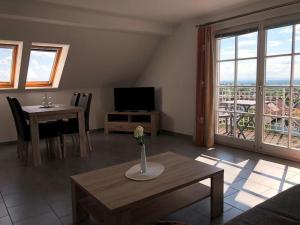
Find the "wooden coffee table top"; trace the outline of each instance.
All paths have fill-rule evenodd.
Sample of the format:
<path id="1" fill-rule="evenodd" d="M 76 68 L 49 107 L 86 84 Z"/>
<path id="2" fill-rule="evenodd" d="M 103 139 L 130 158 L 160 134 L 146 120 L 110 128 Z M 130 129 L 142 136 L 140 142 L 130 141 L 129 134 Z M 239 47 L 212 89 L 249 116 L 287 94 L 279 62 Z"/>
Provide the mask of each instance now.
<path id="1" fill-rule="evenodd" d="M 223 169 L 220 169 L 171 152 L 164 153 L 148 157 L 147 161 L 159 162 L 165 166 L 165 170 L 161 176 L 153 180 L 139 182 L 130 180 L 125 177 L 125 172 L 132 166 L 138 163 L 139 161 L 133 161 L 118 165 L 72 176 L 71 180 L 77 184 L 86 193 L 96 200 L 110 211 L 116 212 L 135 205 L 141 203 L 146 200 L 152 199 L 190 185 L 210 177 L 219 173 L 223 173 Z"/>

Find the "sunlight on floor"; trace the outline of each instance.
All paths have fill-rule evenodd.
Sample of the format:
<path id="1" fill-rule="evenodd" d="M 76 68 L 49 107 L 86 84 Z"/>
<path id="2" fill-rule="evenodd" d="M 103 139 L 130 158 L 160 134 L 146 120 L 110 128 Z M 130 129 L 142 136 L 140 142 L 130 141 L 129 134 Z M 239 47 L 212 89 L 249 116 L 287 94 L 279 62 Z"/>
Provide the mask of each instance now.
<path id="1" fill-rule="evenodd" d="M 253 207 L 260 203 L 261 203 L 266 200 L 265 199 L 249 193 L 244 191 L 241 191 L 236 194 L 234 194 L 235 196 L 234 201 L 238 202 L 250 207 Z"/>
<path id="2" fill-rule="evenodd" d="M 211 165 L 216 165 L 217 162 L 221 160 L 212 157 L 206 156 L 205 157 L 201 155 L 201 156 L 198 157 L 194 160 L 201 162 Z"/>
<path id="3" fill-rule="evenodd" d="M 258 204 L 295 185 L 300 183 L 300 169 L 295 167 L 288 166 L 283 164 L 262 159 L 238 159 L 240 160 L 233 159 L 232 161 L 219 159 L 205 154 L 202 154 L 194 160 L 224 169 L 224 192 L 225 202 L 233 206 L 235 206 L 243 210 L 246 210 L 253 207 Z M 199 182 L 207 186 L 210 186 L 210 179 Z"/>

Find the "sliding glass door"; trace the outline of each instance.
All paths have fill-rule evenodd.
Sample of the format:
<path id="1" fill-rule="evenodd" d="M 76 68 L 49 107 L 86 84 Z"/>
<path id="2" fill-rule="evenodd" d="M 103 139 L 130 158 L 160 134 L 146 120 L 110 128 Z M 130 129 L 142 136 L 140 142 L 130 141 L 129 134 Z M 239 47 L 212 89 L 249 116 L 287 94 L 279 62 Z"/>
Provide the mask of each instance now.
<path id="1" fill-rule="evenodd" d="M 256 138 L 255 126 L 257 90 L 257 54 L 258 34 L 257 30 L 252 32 L 247 32 L 227 37 L 221 37 L 217 39 L 217 83 L 216 87 L 217 91 L 216 124 L 216 134 L 232 138 L 245 140 L 253 142 Z"/>
<path id="2" fill-rule="evenodd" d="M 298 151 L 300 156 L 300 125 L 300 24 L 292 24 L 283 26 L 269 27 L 259 26 L 261 29 L 218 35 L 216 39 L 216 110 L 215 114 L 216 122 L 215 132 L 217 141 L 224 142 L 228 144 L 244 146 L 257 151 L 276 152 L 280 152 L 284 154 L 290 154 L 283 151 Z"/>
<path id="3" fill-rule="evenodd" d="M 300 149 L 300 25 L 290 25 L 281 27 L 266 29 L 266 49 L 264 58 L 265 62 L 264 102 L 263 119 L 264 123 L 263 132 L 263 143 L 288 148 Z"/>

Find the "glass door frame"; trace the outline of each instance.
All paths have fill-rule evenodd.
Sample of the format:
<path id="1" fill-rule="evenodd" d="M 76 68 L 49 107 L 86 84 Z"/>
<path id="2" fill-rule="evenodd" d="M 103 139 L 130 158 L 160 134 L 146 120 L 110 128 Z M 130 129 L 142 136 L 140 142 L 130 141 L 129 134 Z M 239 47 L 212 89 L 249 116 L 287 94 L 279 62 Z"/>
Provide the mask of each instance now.
<path id="1" fill-rule="evenodd" d="M 215 124 L 215 142 L 221 144 L 251 151 L 256 151 L 257 145 L 257 129 L 255 129 L 255 140 L 253 141 L 243 139 L 239 138 L 221 135 L 216 134 L 217 128 L 217 122 L 216 120 L 218 111 L 216 110 L 218 106 L 218 74 L 217 69 L 214 70 L 214 77 L 215 75 L 214 83 L 215 81 L 214 88 L 214 93 L 216 93 L 215 98 L 215 108 L 214 112 Z M 254 32 L 255 29 L 259 29 L 259 23 L 252 23 L 246 25 L 235 27 L 228 29 L 223 30 L 220 32 L 216 32 L 214 35 L 225 33 L 232 34 L 236 33 L 235 37 L 239 35 L 241 31 L 252 30 L 248 33 Z M 250 60 L 256 57 L 242 58 L 241 59 L 237 57 L 237 41 L 235 41 L 235 68 L 234 83 L 235 83 L 233 87 L 235 92 L 238 87 L 244 87 L 237 85 L 237 67 L 238 61 Z M 257 114 L 257 110 L 258 104 L 257 100 L 258 96 L 258 90 L 257 79 L 255 86 L 244 86 L 246 87 L 250 87 L 256 88 L 256 112 L 254 117 L 256 122 L 258 117 Z M 218 52 L 217 48 L 218 48 L 217 38 L 214 39 L 215 60 L 216 64 L 215 68 L 216 68 L 217 68 L 217 64 Z M 258 62 L 259 58 L 259 49 L 257 45 L 257 55 L 256 60 L 257 58 L 256 74 L 260 73 L 259 72 L 259 66 Z M 237 104 L 236 101 L 236 93 L 233 94 L 235 97 L 234 106 L 235 109 L 234 114 L 238 113 L 236 111 Z M 235 121 L 237 116 L 234 116 L 234 133 L 237 126 Z M 259 31 L 258 33 L 257 40 L 257 44 L 259 43 Z M 246 32 L 242 33 L 247 34 Z"/>
<path id="2" fill-rule="evenodd" d="M 293 15 L 291 16 L 283 17 L 270 20 L 265 22 L 260 25 L 260 30 L 261 38 L 260 42 L 261 46 L 260 58 L 260 67 L 261 75 L 259 80 L 259 84 L 261 91 L 259 99 L 259 113 L 260 124 L 261 128 L 257 129 L 259 137 L 257 145 L 257 151 L 262 153 L 287 159 L 300 161 L 300 149 L 298 150 L 291 148 L 290 147 L 291 132 L 292 108 L 291 103 L 293 99 L 292 96 L 292 92 L 289 93 L 289 98 L 290 102 L 289 109 L 289 114 L 287 118 L 289 122 L 288 133 L 288 147 L 287 147 L 265 143 L 263 139 L 264 131 L 264 119 L 265 115 L 264 113 L 265 107 L 264 100 L 266 92 L 265 87 L 269 87 L 265 84 L 266 80 L 266 64 L 267 58 L 271 58 L 267 54 L 267 27 L 282 27 L 291 25 L 296 24 L 300 24 L 300 15 Z M 294 38 L 295 38 L 294 34 L 295 30 L 293 30 L 292 43 L 292 52 L 286 55 L 282 54 L 281 56 L 287 56 L 291 55 L 291 77 L 290 84 L 281 86 L 286 87 L 293 89 L 292 81 L 293 75 L 293 60 L 295 55 L 294 52 Z M 275 57 L 281 57 L 276 55 Z"/>
<path id="3" fill-rule="evenodd" d="M 264 90 L 265 82 L 265 75 L 266 77 L 265 68 L 266 62 L 265 58 L 266 52 L 266 27 L 275 26 L 279 26 L 277 27 L 299 23 L 300 23 L 300 15 L 298 14 L 293 15 L 285 16 L 267 20 L 262 22 L 249 24 L 241 26 L 234 27 L 229 29 L 225 29 L 219 32 L 215 32 L 215 35 L 220 33 L 237 32 L 243 29 L 252 27 L 252 29 L 254 25 L 258 25 L 257 64 L 256 96 L 256 104 L 255 127 L 255 140 L 253 141 L 246 140 L 220 135 L 216 134 L 217 124 L 216 118 L 217 118 L 217 104 L 218 98 L 217 79 L 217 71 L 214 72 L 215 78 L 214 93 L 216 93 L 215 100 L 215 108 L 214 112 L 215 116 L 215 142 L 221 144 L 252 151 L 288 159 L 300 161 L 300 150 L 293 149 L 269 144 L 263 142 L 264 128 L 264 104 L 265 88 Z M 217 38 L 215 37 L 214 42 L 215 55 L 217 56 Z M 217 62 L 216 64 L 215 68 L 217 68 Z"/>

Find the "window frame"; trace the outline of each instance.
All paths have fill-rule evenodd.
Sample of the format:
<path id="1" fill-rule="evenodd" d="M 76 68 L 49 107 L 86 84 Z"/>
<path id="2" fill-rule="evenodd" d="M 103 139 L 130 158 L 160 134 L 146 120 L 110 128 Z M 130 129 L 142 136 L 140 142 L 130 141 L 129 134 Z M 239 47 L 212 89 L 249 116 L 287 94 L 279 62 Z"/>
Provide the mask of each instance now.
<path id="1" fill-rule="evenodd" d="M 14 85 L 16 80 L 17 62 L 18 55 L 19 51 L 19 46 L 18 44 L 0 43 L 0 48 L 4 48 L 11 47 L 13 48 L 13 52 L 11 68 L 10 81 L 8 82 L 0 82 L 0 89 L 10 88 L 14 88 Z"/>
<path id="2" fill-rule="evenodd" d="M 45 52 L 46 51 L 56 51 L 56 53 L 55 57 L 51 71 L 50 78 L 48 81 L 32 81 L 28 82 L 26 79 L 26 85 L 25 83 L 26 88 L 45 87 L 52 87 L 54 82 L 57 71 L 60 61 L 62 53 L 63 47 L 46 46 L 32 45 L 30 52 L 30 54 L 32 50 L 37 51 Z M 29 63 L 28 65 L 28 69 L 29 69 Z M 27 77 L 28 75 L 28 71 L 27 72 Z M 30 63 L 30 58 L 29 61 Z"/>

